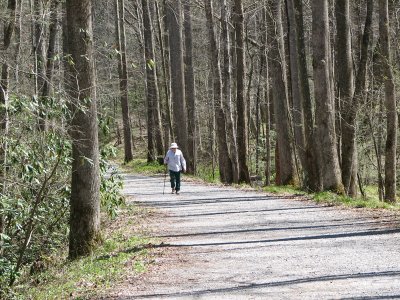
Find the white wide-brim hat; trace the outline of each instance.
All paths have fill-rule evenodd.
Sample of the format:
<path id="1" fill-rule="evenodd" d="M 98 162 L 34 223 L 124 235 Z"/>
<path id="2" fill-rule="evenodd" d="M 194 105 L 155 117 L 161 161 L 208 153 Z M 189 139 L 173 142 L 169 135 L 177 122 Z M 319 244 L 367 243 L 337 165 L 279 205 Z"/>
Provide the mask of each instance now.
<path id="1" fill-rule="evenodd" d="M 178 147 L 177 143 L 171 143 L 170 149 L 177 149 Z"/>

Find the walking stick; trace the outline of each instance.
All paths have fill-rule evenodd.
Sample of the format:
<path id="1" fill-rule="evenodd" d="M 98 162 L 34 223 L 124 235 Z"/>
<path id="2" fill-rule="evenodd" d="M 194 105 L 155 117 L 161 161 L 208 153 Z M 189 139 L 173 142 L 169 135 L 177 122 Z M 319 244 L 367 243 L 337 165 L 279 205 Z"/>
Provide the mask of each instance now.
<path id="1" fill-rule="evenodd" d="M 163 192 L 163 196 L 165 193 L 165 185 L 167 173 L 167 166 L 165 168 L 164 177 L 164 181 Z"/>

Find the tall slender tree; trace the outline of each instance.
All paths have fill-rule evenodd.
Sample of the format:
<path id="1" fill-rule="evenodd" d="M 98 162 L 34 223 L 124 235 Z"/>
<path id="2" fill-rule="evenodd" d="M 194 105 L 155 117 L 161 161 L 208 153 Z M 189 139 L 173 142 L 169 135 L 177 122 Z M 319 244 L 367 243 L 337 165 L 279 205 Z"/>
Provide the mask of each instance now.
<path id="1" fill-rule="evenodd" d="M 245 66 L 244 21 L 244 17 L 242 0 L 235 0 L 233 8 L 233 16 L 235 32 L 236 74 L 236 93 L 237 115 L 237 135 L 239 167 L 239 182 L 250 183 L 250 177 L 247 162 L 248 149 L 247 130 L 248 125 L 247 118 L 247 106 L 245 98 L 245 88 L 244 84 L 245 76 Z"/>
<path id="2" fill-rule="evenodd" d="M 346 192 L 352 196 L 356 196 L 357 168 L 358 163 L 357 152 L 357 119 L 360 103 L 365 94 L 367 79 L 367 66 L 370 51 L 373 32 L 372 28 L 373 8 L 374 4 L 373 0 L 367 0 L 367 12 L 365 22 L 364 30 L 361 43 L 360 60 L 358 65 L 354 92 L 347 101 L 342 101 L 342 173 L 342 177 Z M 344 39 L 350 39 L 349 33 L 350 29 L 348 27 L 347 37 L 341 36 L 346 33 L 338 34 L 338 43 Z M 342 18 L 349 13 L 347 11 L 341 12 L 344 7 L 338 7 L 336 13 L 342 15 L 338 18 Z M 338 72 L 346 72 L 350 67 L 338 66 Z M 344 64 L 350 58 L 351 60 L 351 55 L 345 55 L 349 57 L 342 61 L 338 61 L 338 65 Z M 338 54 L 344 51 L 338 47 Z M 343 31 L 343 25 L 340 25 L 340 31 Z M 346 89 L 347 84 L 340 85 Z M 345 48 L 350 48 L 350 46 L 341 46 Z M 350 45 L 350 40 L 345 43 Z M 348 62 L 352 65 L 352 60 Z M 345 76 L 339 74 L 337 76 Z M 338 29 L 339 32 L 339 24 Z"/>
<path id="3" fill-rule="evenodd" d="M 270 11 L 268 15 L 268 24 L 269 32 L 268 36 L 269 44 L 272 46 L 269 54 L 270 58 L 271 73 L 272 81 L 274 86 L 273 91 L 273 96 L 275 124 L 277 133 L 277 145 L 279 157 L 278 163 L 276 167 L 280 175 L 276 183 L 280 185 L 292 184 L 296 182 L 290 134 L 290 128 L 288 112 L 288 100 L 285 63 L 285 54 L 283 37 L 282 18 L 281 8 L 282 0 L 274 0 L 269 2 L 270 7 Z"/>
<path id="4" fill-rule="evenodd" d="M 53 82 L 54 66 L 55 59 L 54 58 L 56 51 L 56 47 L 58 28 L 58 22 L 59 8 L 61 1 L 59 0 L 52 0 L 50 7 L 50 14 L 48 40 L 47 54 L 45 60 L 45 76 L 41 93 L 41 99 L 45 104 L 50 96 L 52 83 Z M 45 111 L 43 111 L 43 117 L 39 119 L 39 127 L 42 131 L 47 129 L 47 115 Z"/>
<path id="5" fill-rule="evenodd" d="M 383 80 L 385 88 L 385 100 L 387 124 L 386 128 L 387 131 L 385 153 L 385 201 L 390 202 L 396 202 L 396 160 L 397 138 L 397 112 L 395 90 L 395 86 L 393 76 L 391 57 L 391 52 L 389 28 L 389 21 L 388 0 L 379 0 L 379 26 L 380 48 L 380 60 Z"/>
<path id="6" fill-rule="evenodd" d="M 226 121 L 226 128 L 227 140 L 229 147 L 229 151 L 232 164 L 232 178 L 234 183 L 239 183 L 239 164 L 237 144 L 236 130 L 233 117 L 232 96 L 231 90 L 232 84 L 232 64 L 230 52 L 231 44 L 230 37 L 230 33 L 228 21 L 229 17 L 228 16 L 229 11 L 226 0 L 222 0 L 221 7 L 221 26 L 222 30 L 221 35 L 221 44 L 223 48 L 222 81 L 222 96 L 223 98 L 222 103 L 224 108 Z"/>
<path id="7" fill-rule="evenodd" d="M 45 83 L 46 68 L 45 49 L 45 22 L 46 8 L 43 1 L 37 0 L 33 0 L 33 8 L 34 22 L 33 26 L 34 30 L 32 31 L 33 37 L 33 48 L 34 58 L 35 74 L 34 78 L 35 82 L 35 97 L 38 98 L 40 104 L 39 109 L 38 128 L 43 131 L 46 126 L 46 112 L 44 100 L 41 96 L 42 96 L 43 90 Z"/>
<path id="8" fill-rule="evenodd" d="M 4 29 L 3 42 L 0 49 L 2 54 L 6 57 L 2 65 L 0 81 L 0 142 L 0 190 L 4 195 L 7 186 L 6 182 L 7 162 L 7 157 L 8 145 L 7 141 L 9 129 L 8 98 L 9 100 L 9 65 L 8 63 L 11 59 L 11 49 L 10 47 L 12 40 L 15 27 L 16 17 L 16 0 L 8 0 L 7 7 L 8 18 L 4 24 Z M 0 215 L 0 234 L 3 233 L 4 224 L 4 215 Z"/>
<path id="9" fill-rule="evenodd" d="M 204 5 L 206 14 L 210 48 L 210 63 L 212 67 L 213 85 L 214 89 L 213 91 L 215 112 L 216 116 L 216 123 L 217 127 L 216 129 L 218 152 L 218 157 L 220 176 L 222 183 L 232 183 L 233 181 L 231 160 L 229 154 L 226 136 L 225 115 L 222 105 L 222 89 L 221 72 L 218 47 L 217 46 L 214 29 L 213 14 L 213 5 L 211 0 L 205 0 Z"/>
<path id="10" fill-rule="evenodd" d="M 293 109 L 292 107 L 292 115 L 294 132 L 295 144 L 298 155 L 304 172 L 307 172 L 305 157 L 305 152 L 306 148 L 305 145 L 304 122 L 303 104 L 301 94 L 301 86 L 299 73 L 298 52 L 299 54 L 298 45 L 297 34 L 298 28 L 296 22 L 296 13 L 294 5 L 294 0 L 286 0 L 286 7 L 288 23 L 289 52 L 290 72 L 290 84 Z"/>
<path id="11" fill-rule="evenodd" d="M 73 258 L 89 254 L 98 239 L 100 230 L 99 165 L 98 131 L 97 122 L 97 109 L 95 89 L 95 82 L 93 48 L 92 11 L 92 0 L 68 0 L 66 4 L 68 51 L 71 58 L 66 79 L 69 84 L 68 92 L 71 98 L 72 116 L 70 134 L 72 141 L 72 178 L 71 187 L 70 212 L 69 256 Z"/>
<path id="12" fill-rule="evenodd" d="M 187 115 L 185 95 L 184 68 L 183 57 L 182 34 L 182 25 L 181 0 L 167 0 L 165 5 L 167 18 L 170 52 L 169 50 L 170 60 L 171 84 L 171 91 L 173 114 L 173 122 L 174 134 L 176 141 L 183 151 L 184 155 L 188 153 L 187 148 L 188 140 L 187 119 Z"/>
<path id="13" fill-rule="evenodd" d="M 314 85 L 316 125 L 316 136 L 319 149 L 319 157 L 320 169 L 322 176 L 323 190 L 331 190 L 340 193 L 344 193 L 336 144 L 335 127 L 335 122 L 334 99 L 332 99 L 330 73 L 330 51 L 328 5 L 328 0 L 312 0 L 312 41 L 313 57 Z"/>
<path id="14" fill-rule="evenodd" d="M 303 184 L 305 189 L 313 191 L 318 191 L 322 189 L 319 171 L 319 162 L 317 158 L 317 146 L 315 142 L 315 126 L 313 110 L 313 106 L 309 81 L 305 41 L 303 7 L 302 1 L 294 1 L 295 17 L 296 21 L 297 47 L 298 54 L 297 55 L 297 59 L 299 67 L 298 72 L 299 80 L 300 84 L 301 100 L 304 113 L 305 152 L 304 169 L 304 177 Z"/>
<path id="15" fill-rule="evenodd" d="M 150 162 L 155 160 L 157 155 L 162 155 L 164 151 L 162 130 L 161 127 L 161 118 L 159 108 L 159 96 L 156 72 L 155 59 L 153 41 L 153 31 L 149 6 L 149 2 L 146 0 L 142 0 L 143 23 L 144 33 L 145 51 L 146 73 L 147 110 L 148 132 L 148 161 Z"/>
<path id="16" fill-rule="evenodd" d="M 338 97 L 340 102 L 342 121 L 341 120 L 342 146 L 341 152 L 342 156 L 342 178 L 345 190 L 348 195 L 355 196 L 357 193 L 357 187 L 356 183 L 357 175 L 357 156 L 354 135 L 354 125 L 352 121 L 353 116 L 349 113 L 352 109 L 353 104 L 354 82 L 354 76 L 352 56 L 351 29 L 351 19 L 349 5 L 349 0 L 338 0 L 335 5 L 336 13 L 336 26 L 337 30 L 336 43 L 336 68 L 338 92 Z"/>
<path id="17" fill-rule="evenodd" d="M 172 130 L 173 126 L 172 125 L 170 93 L 170 80 L 169 65 L 167 57 L 169 58 L 167 53 L 168 41 L 168 35 L 165 28 L 165 22 L 166 21 L 162 22 L 161 17 L 161 10 L 158 1 L 155 1 L 155 7 L 157 19 L 157 23 L 159 43 L 161 59 L 162 71 L 162 83 L 165 97 L 160 99 L 161 103 L 164 108 L 161 112 L 162 124 L 164 131 L 164 143 L 169 144 L 173 134 Z M 163 17 L 163 21 L 167 18 Z"/>
<path id="18" fill-rule="evenodd" d="M 185 92 L 187 104 L 188 126 L 188 147 L 187 159 L 188 157 L 187 171 L 190 173 L 194 173 L 196 169 L 196 98 L 195 91 L 194 72 L 193 57 L 192 28 L 191 11 L 190 0 L 183 0 L 184 17 L 184 21 L 183 25 L 184 29 L 185 51 L 184 59 L 185 67 Z"/>
<path id="19" fill-rule="evenodd" d="M 132 137 L 130 119 L 130 115 L 128 95 L 128 77 L 127 64 L 126 45 L 125 22 L 125 4 L 124 0 L 115 0 L 116 21 L 116 41 L 118 53 L 118 66 L 119 80 L 120 102 L 122 115 L 124 140 L 124 161 L 127 162 L 131 161 L 133 158 L 132 145 Z"/>

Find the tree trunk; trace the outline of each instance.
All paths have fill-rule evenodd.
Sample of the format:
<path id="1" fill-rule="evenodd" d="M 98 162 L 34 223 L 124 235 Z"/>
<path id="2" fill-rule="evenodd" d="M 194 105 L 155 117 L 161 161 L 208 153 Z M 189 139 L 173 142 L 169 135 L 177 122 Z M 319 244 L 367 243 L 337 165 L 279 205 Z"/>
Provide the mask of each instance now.
<path id="1" fill-rule="evenodd" d="M 312 18 L 313 16 L 312 29 L 313 62 L 314 76 L 314 90 L 316 105 L 316 134 L 318 146 L 320 150 L 319 155 L 320 169 L 322 176 L 323 189 L 340 193 L 344 192 L 341 175 L 336 144 L 335 129 L 335 124 L 334 101 L 332 97 L 329 65 L 330 59 L 328 11 L 328 0 L 312 0 Z"/>
<path id="2" fill-rule="evenodd" d="M 127 162 L 131 161 L 133 159 L 132 146 L 132 137 L 130 120 L 129 116 L 130 114 L 129 110 L 128 91 L 128 75 L 127 68 L 126 47 L 125 24 L 125 19 L 124 0 L 115 0 L 116 12 L 116 33 L 118 52 L 118 64 L 119 78 L 120 100 L 122 115 L 123 122 L 124 142 L 124 161 Z"/>
<path id="3" fill-rule="evenodd" d="M 49 38 L 48 43 L 47 53 L 46 60 L 45 76 L 43 86 L 41 97 L 45 104 L 50 96 L 51 89 L 54 70 L 54 57 L 57 38 L 58 15 L 58 11 L 60 3 L 60 0 L 52 0 L 50 10 Z M 39 119 L 40 128 L 43 130 L 47 130 L 47 115 L 44 110 L 44 114 L 43 118 Z"/>
<path id="4" fill-rule="evenodd" d="M 11 59 L 11 52 L 10 46 L 15 28 L 16 16 L 16 0 L 8 0 L 7 13 L 9 16 L 9 20 L 4 25 L 3 45 L 2 45 L 1 49 L 5 56 L 5 61 L 2 66 L 0 81 L 0 136 L 1 140 L 0 155 L 0 190 L 1 194 L 5 194 L 7 187 L 6 181 L 8 144 L 7 141 L 9 129 L 8 101 L 9 89 L 9 66 L 7 62 Z M 4 215 L 0 215 L 0 234 L 4 232 Z M 0 254 L 2 253 L 2 249 L 0 249 Z"/>
<path id="5" fill-rule="evenodd" d="M 356 142 L 357 128 L 357 116 L 360 103 L 365 94 L 367 78 L 367 65 L 369 58 L 370 46 L 372 38 L 372 34 L 373 0 L 367 0 L 367 13 L 361 45 L 361 51 L 358 72 L 356 78 L 354 95 L 350 95 L 351 99 L 346 102 L 346 97 L 342 102 L 343 106 L 342 119 L 342 172 L 343 183 L 345 187 L 346 193 L 352 196 L 356 196 L 357 192 L 356 184 L 357 166 L 357 146 Z M 347 71 L 341 66 L 338 69 L 338 76 L 342 72 Z M 349 64 L 352 64 L 351 53 L 348 54 Z M 348 31 L 346 39 L 350 39 L 350 29 L 346 29 Z M 338 59 L 338 66 L 343 64 L 344 64 L 344 61 Z M 340 49 L 338 44 L 338 54 L 340 57 L 339 53 L 343 52 L 343 49 Z M 344 37 L 338 37 L 338 43 L 343 40 Z M 339 11 L 337 12 L 342 15 L 340 18 L 343 18 L 343 12 Z M 346 83 L 341 86 L 346 88 Z M 341 92 L 340 95 L 346 95 Z M 351 43 L 349 41 L 345 43 Z"/>
<path id="6" fill-rule="evenodd" d="M 271 179 L 271 120 L 270 115 L 271 117 L 270 108 L 271 98 L 273 98 L 269 95 L 273 93 L 272 92 L 269 84 L 268 83 L 265 92 L 266 103 L 265 104 L 266 111 L 265 112 L 266 117 L 265 122 L 266 120 L 265 145 L 266 149 L 265 166 L 265 185 L 268 186 L 271 184 L 270 177 Z"/>
<path id="7" fill-rule="evenodd" d="M 221 9 L 221 25 L 222 29 L 221 38 L 221 44 L 223 48 L 222 86 L 222 93 L 223 101 L 222 101 L 225 113 L 226 123 L 226 132 L 227 140 L 229 147 L 229 157 L 231 158 L 232 166 L 232 173 L 233 183 L 239 183 L 239 165 L 237 144 L 236 135 L 236 130 L 234 125 L 233 114 L 232 102 L 231 85 L 232 76 L 231 65 L 232 67 L 230 52 L 230 39 L 228 23 L 228 12 L 226 0 L 222 0 Z"/>
<path id="8" fill-rule="evenodd" d="M 304 114 L 305 151 L 304 179 L 303 183 L 305 190 L 316 191 L 321 190 L 321 186 L 320 169 L 317 157 L 317 152 L 315 140 L 316 135 L 315 133 L 314 124 L 313 104 L 312 102 L 308 76 L 307 60 L 305 42 L 304 31 L 303 8 L 302 1 L 294 1 L 294 5 L 297 29 L 296 31 L 297 35 L 297 46 L 298 53 L 297 57 L 299 66 L 298 73 L 300 85 L 301 98 Z"/>
<path id="9" fill-rule="evenodd" d="M 286 0 L 288 20 L 289 49 L 290 66 L 291 94 L 293 106 L 292 115 L 296 149 L 299 156 L 302 169 L 306 171 L 305 151 L 306 149 L 305 144 L 304 123 L 303 104 L 301 92 L 299 71 L 298 54 L 299 53 L 298 46 L 298 29 L 296 23 L 296 13 L 294 5 L 294 0 Z"/>
<path id="10" fill-rule="evenodd" d="M 38 99 L 39 103 L 39 107 L 38 126 L 39 130 L 44 131 L 46 126 L 46 109 L 44 100 L 41 96 L 43 93 L 45 82 L 46 70 L 45 49 L 44 45 L 45 39 L 44 21 L 45 15 L 44 6 L 41 0 L 34 0 L 34 16 L 35 20 L 34 27 L 34 43 L 33 47 L 34 53 L 35 77 L 35 95 Z"/>
<path id="11" fill-rule="evenodd" d="M 20 67 L 19 62 L 20 64 L 21 45 L 21 41 L 22 19 L 22 14 L 23 4 L 24 0 L 19 0 L 21 1 L 16 1 L 16 11 L 15 32 L 15 52 L 14 59 L 15 63 L 14 78 L 16 87 L 15 90 L 17 92 L 19 91 L 20 79 Z"/>
<path id="12" fill-rule="evenodd" d="M 385 89 L 385 100 L 387 123 L 387 131 L 385 151 L 385 202 L 396 202 L 396 159 L 397 137 L 397 112 L 394 81 L 392 68 L 389 26 L 388 5 L 388 0 L 379 0 L 379 29 L 381 57 L 380 61 Z"/>
<path id="13" fill-rule="evenodd" d="M 186 107 L 184 73 L 182 41 L 182 34 L 181 30 L 182 26 L 181 15 L 181 5 L 180 0 L 167 0 L 166 7 L 166 11 L 169 35 L 170 53 L 171 88 L 171 92 L 173 111 L 173 119 L 174 135 L 178 144 L 185 155 L 188 153 L 187 149 L 188 139 Z"/>
<path id="14" fill-rule="evenodd" d="M 293 157 L 292 148 L 290 142 L 290 128 L 288 112 L 288 100 L 286 83 L 285 54 L 283 40 L 282 15 L 281 12 L 281 0 L 275 0 L 270 2 L 270 6 L 271 10 L 267 16 L 268 27 L 269 31 L 268 36 L 269 43 L 272 47 L 269 53 L 270 61 L 272 82 L 274 87 L 273 93 L 275 124 L 277 133 L 277 143 L 279 154 L 279 164 L 275 167 L 279 169 L 280 179 L 276 184 L 283 185 L 292 184 L 296 183 L 295 172 L 293 162 Z"/>
<path id="15" fill-rule="evenodd" d="M 153 36 L 148 0 L 142 0 L 143 21 L 144 29 L 146 76 L 147 107 L 148 111 L 147 114 L 148 132 L 148 162 L 152 162 L 156 160 L 156 155 L 163 155 L 164 150 L 161 126 L 161 120 L 159 108 L 159 96 L 156 75 L 155 57 L 154 53 Z"/>
<path id="16" fill-rule="evenodd" d="M 184 25 L 185 47 L 185 54 L 184 58 L 185 66 L 185 93 L 187 101 L 188 127 L 188 153 L 186 154 L 188 159 L 187 168 L 187 172 L 194 174 L 196 170 L 196 108 L 196 100 L 194 78 L 193 54 L 192 37 L 192 24 L 191 17 L 190 0 L 183 0 L 184 16 Z"/>
<path id="17" fill-rule="evenodd" d="M 338 0 L 335 7 L 336 11 L 337 42 L 336 43 L 336 67 L 338 94 L 341 110 L 341 139 L 342 143 L 341 147 L 342 159 L 342 179 L 346 194 L 350 196 L 357 196 L 357 187 L 356 183 L 357 173 L 356 141 L 355 139 L 356 123 L 353 121 L 354 113 L 349 113 L 353 108 L 353 95 L 354 91 L 353 82 L 353 72 L 352 49 L 350 29 L 350 19 L 349 0 Z"/>
<path id="18" fill-rule="evenodd" d="M 239 182 L 250 183 L 250 177 L 247 162 L 247 156 L 248 148 L 247 137 L 248 129 L 246 101 L 244 96 L 245 89 L 244 85 L 245 73 L 244 36 L 244 26 L 243 22 L 244 18 L 242 0 L 234 0 L 233 14 L 235 33 L 236 71 L 236 92 L 237 114 L 237 140 L 238 146 L 239 168 Z"/>
<path id="19" fill-rule="evenodd" d="M 169 66 L 167 58 L 168 57 L 166 49 L 168 45 L 168 35 L 162 25 L 160 13 L 160 9 L 157 1 L 155 1 L 155 5 L 157 18 L 157 22 L 159 34 L 159 38 L 161 57 L 163 77 L 163 82 L 165 98 L 163 105 L 166 109 L 161 112 L 162 121 L 162 125 L 164 129 L 164 142 L 166 146 L 170 143 L 172 135 L 172 121 L 171 114 L 170 91 L 170 79 Z"/>
<path id="20" fill-rule="evenodd" d="M 99 238 L 100 225 L 99 172 L 99 160 L 97 114 L 97 108 L 95 90 L 94 61 L 93 53 L 92 7 L 92 0 L 68 0 L 66 4 L 68 51 L 73 62 L 69 64 L 67 75 L 69 86 L 68 92 L 71 98 L 72 116 L 70 133 L 72 140 L 72 177 L 71 188 L 70 211 L 69 257 L 74 258 L 89 254 Z M 78 109 L 83 105 L 84 109 Z"/>
<path id="21" fill-rule="evenodd" d="M 222 106 L 221 100 L 222 96 L 222 89 L 221 74 L 218 49 L 215 36 L 213 18 L 213 9 L 211 0 L 204 0 L 205 7 L 210 47 L 210 62 L 213 72 L 213 84 L 214 90 L 213 94 L 214 98 L 214 105 L 216 116 L 216 128 L 218 151 L 218 157 L 220 176 L 221 182 L 226 183 L 233 183 L 232 164 L 229 155 L 227 141 L 226 137 L 225 116 Z"/>

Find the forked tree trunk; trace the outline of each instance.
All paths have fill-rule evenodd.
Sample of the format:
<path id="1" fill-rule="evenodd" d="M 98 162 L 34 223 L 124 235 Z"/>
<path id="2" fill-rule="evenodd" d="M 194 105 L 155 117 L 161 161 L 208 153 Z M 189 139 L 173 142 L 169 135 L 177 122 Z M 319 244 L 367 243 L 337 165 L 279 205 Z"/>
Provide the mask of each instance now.
<path id="1" fill-rule="evenodd" d="M 91 253 L 99 237 L 100 227 L 100 208 L 99 189 L 100 185 L 97 110 L 95 88 L 94 59 L 93 55 L 92 5 L 92 0 L 68 0 L 66 4 L 68 51 L 73 62 L 69 64 L 66 81 L 70 84 L 68 92 L 71 99 L 72 116 L 70 134 L 72 141 L 72 173 L 70 209 L 69 257 L 74 258 Z M 82 105 L 84 109 L 79 109 Z"/>
<path id="2" fill-rule="evenodd" d="M 313 19 L 312 26 L 313 70 L 314 68 L 314 90 L 316 106 L 315 108 L 316 120 L 316 140 L 319 150 L 319 155 L 320 169 L 322 176 L 323 189 L 332 191 L 343 194 L 344 190 L 341 178 L 341 173 L 336 145 L 335 126 L 334 99 L 332 99 L 329 62 L 330 58 L 328 11 L 328 0 L 312 0 L 312 15 Z"/>
<path id="3" fill-rule="evenodd" d="M 367 64 L 369 59 L 369 55 L 372 37 L 372 21 L 374 0 L 367 0 L 367 12 L 361 46 L 361 50 L 360 59 L 358 67 L 358 71 L 355 82 L 355 92 L 347 102 L 343 101 L 342 122 L 342 177 L 344 186 L 347 193 L 352 196 L 356 196 L 357 192 L 356 186 L 357 164 L 357 145 L 356 141 L 357 131 L 357 118 L 359 106 L 361 101 L 365 95 L 367 76 Z M 352 64 L 351 55 L 348 55 L 349 63 Z M 338 73 L 346 71 L 341 69 L 343 66 L 338 69 Z M 338 65 L 345 63 L 338 59 Z M 346 39 L 350 39 L 349 35 Z M 346 83 L 342 86 L 346 87 Z M 343 12 L 337 12 L 340 13 L 343 15 Z M 345 43 L 351 43 L 349 41 Z M 345 30 L 350 30 L 349 28 Z"/>
<path id="4" fill-rule="evenodd" d="M 379 0 L 379 24 L 380 46 L 380 60 L 385 90 L 385 100 L 387 124 L 386 128 L 387 134 L 386 138 L 385 155 L 385 202 L 396 202 L 396 160 L 397 138 L 397 112 L 394 81 L 391 60 L 391 54 L 389 26 L 388 0 Z"/>
<path id="5" fill-rule="evenodd" d="M 227 141 L 226 137 L 225 116 L 222 106 L 221 97 L 222 99 L 221 78 L 221 74 L 219 58 L 219 54 L 216 41 L 214 29 L 212 0 L 204 0 L 207 23 L 210 48 L 210 62 L 213 72 L 213 83 L 214 91 L 213 95 L 214 99 L 214 105 L 216 117 L 216 129 L 218 152 L 218 159 L 221 183 L 233 183 L 232 168 L 232 164 L 229 155 Z"/>

